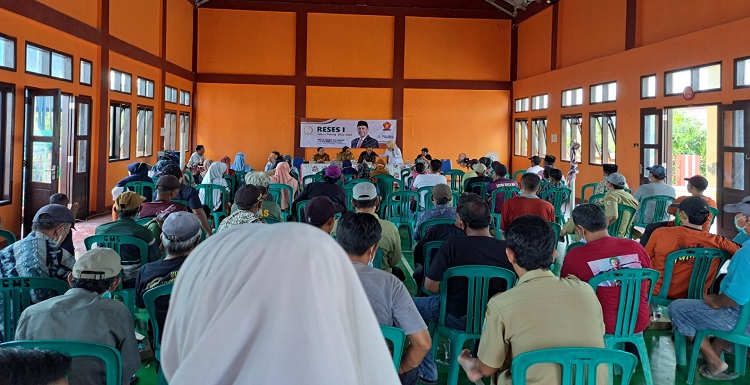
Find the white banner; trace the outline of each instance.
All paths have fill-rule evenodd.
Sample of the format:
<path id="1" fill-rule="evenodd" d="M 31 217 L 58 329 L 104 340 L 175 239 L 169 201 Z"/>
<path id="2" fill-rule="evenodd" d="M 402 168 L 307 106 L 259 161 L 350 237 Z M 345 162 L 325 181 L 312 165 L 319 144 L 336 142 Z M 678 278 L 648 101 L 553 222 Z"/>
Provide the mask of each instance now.
<path id="1" fill-rule="evenodd" d="M 396 140 L 397 120 L 349 120 L 333 119 L 324 121 L 315 121 L 309 120 L 300 122 L 300 147 L 308 147 L 341 148 L 345 146 L 352 148 L 364 148 L 368 146 L 376 147 L 385 147 L 385 143 Z"/>

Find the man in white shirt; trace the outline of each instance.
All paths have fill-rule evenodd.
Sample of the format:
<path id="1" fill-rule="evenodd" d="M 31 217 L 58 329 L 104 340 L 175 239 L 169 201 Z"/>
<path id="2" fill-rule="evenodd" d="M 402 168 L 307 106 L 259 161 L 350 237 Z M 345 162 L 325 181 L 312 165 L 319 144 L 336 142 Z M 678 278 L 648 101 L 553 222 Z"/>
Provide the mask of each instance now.
<path id="1" fill-rule="evenodd" d="M 427 174 L 417 175 L 414 180 L 413 189 L 418 190 L 423 187 L 433 187 L 439 184 L 448 184 L 446 177 L 440 174 L 442 167 L 442 161 L 435 159 L 430 161 L 429 169 Z M 420 197 L 420 206 L 425 207 L 424 197 L 427 192 L 423 192 Z"/>
<path id="2" fill-rule="evenodd" d="M 541 179 L 544 169 L 544 168 L 540 166 L 542 160 L 539 156 L 535 155 L 529 158 L 528 158 L 531 162 L 531 167 L 527 169 L 526 173 L 532 173 L 538 175 Z"/>
<path id="3" fill-rule="evenodd" d="M 193 168 L 197 166 L 201 166 L 205 160 L 204 153 L 205 153 L 205 149 L 203 145 L 198 145 L 195 150 L 190 157 L 186 167 Z"/>

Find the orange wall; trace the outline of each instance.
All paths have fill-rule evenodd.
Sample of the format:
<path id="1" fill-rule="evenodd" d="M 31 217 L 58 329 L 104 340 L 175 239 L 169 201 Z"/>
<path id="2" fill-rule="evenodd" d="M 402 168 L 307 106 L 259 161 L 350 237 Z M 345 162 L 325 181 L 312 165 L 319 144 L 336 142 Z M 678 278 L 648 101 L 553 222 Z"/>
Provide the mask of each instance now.
<path id="1" fill-rule="evenodd" d="M 521 79 L 549 71 L 551 60 L 552 32 L 552 8 L 548 7 L 536 15 L 525 21 L 518 26 L 517 78 Z"/>
<path id="2" fill-rule="evenodd" d="M 223 73 L 273 75 L 295 75 L 295 13 L 281 12 L 267 12 L 200 9 L 198 19 L 198 73 Z"/>
<path id="3" fill-rule="evenodd" d="M 404 76 L 408 79 L 446 79 L 469 80 L 510 80 L 510 20 L 454 19 L 415 17 L 406 17 L 405 62 Z"/>
<path id="4" fill-rule="evenodd" d="M 97 65 L 99 61 L 99 50 L 96 46 L 76 38 L 58 33 L 53 29 L 7 11 L 0 9 L 0 24 L 4 33 L 17 38 L 16 54 L 16 72 L 0 70 L 0 82 L 15 84 L 14 116 L 13 123 L 13 182 L 11 204 L 0 206 L 0 216 L 3 222 L 3 228 L 20 235 L 23 169 L 22 164 L 23 156 L 24 118 L 25 114 L 23 101 L 25 87 L 48 89 L 60 88 L 65 93 L 89 96 L 93 98 L 92 123 L 98 122 L 99 71 Z M 25 45 L 27 41 L 73 55 L 73 83 L 25 73 Z M 92 78 L 94 86 L 85 86 L 78 83 L 80 57 L 94 62 Z M 95 196 L 97 182 L 96 177 L 97 166 L 93 152 L 91 166 L 92 182 L 90 196 Z M 91 142 L 96 144 L 98 130 L 94 129 Z"/>
<path id="5" fill-rule="evenodd" d="M 153 0 L 110 0 L 110 19 L 109 31 L 111 35 L 152 53 L 156 55 L 160 55 L 161 45 L 161 34 L 162 16 L 161 1 Z"/>
<path id="6" fill-rule="evenodd" d="M 638 185 L 640 151 L 638 145 L 640 141 L 640 112 L 642 108 L 683 106 L 730 102 L 750 99 L 750 89 L 733 89 L 733 60 L 738 57 L 746 56 L 750 50 L 750 41 L 735 38 L 750 29 L 750 17 L 741 20 L 670 39 L 657 43 L 589 61 L 551 72 L 514 82 L 514 98 L 550 93 L 549 110 L 514 114 L 514 119 L 548 116 L 548 152 L 560 158 L 560 115 L 583 113 L 582 165 L 577 186 L 601 179 L 601 167 L 588 164 L 588 148 L 589 114 L 593 112 L 617 111 L 617 158 L 620 169 L 633 187 Z M 693 101 L 687 102 L 680 96 L 663 97 L 664 71 L 708 63 L 722 61 L 722 91 L 697 93 Z M 617 102 L 595 105 L 588 104 L 589 85 L 617 79 L 618 83 Z M 578 86 L 584 87 L 584 106 L 561 108 L 561 91 Z M 657 73 L 657 98 L 640 100 L 640 76 Z M 523 157 L 513 157 L 513 171 L 528 168 L 528 160 Z M 558 135 L 558 143 L 550 143 L 552 134 Z"/>
<path id="7" fill-rule="evenodd" d="M 190 2 L 183 0 L 168 0 L 167 5 L 167 14 L 166 55 L 167 60 L 173 62 L 186 69 L 192 70 L 193 34 L 193 7 Z"/>
<path id="8" fill-rule="evenodd" d="M 433 157 L 455 160 L 460 152 L 475 158 L 484 156 L 487 151 L 494 151 L 500 154 L 499 161 L 507 163 L 509 115 L 507 108 L 498 108 L 509 103 L 509 91 L 406 89 L 404 95 L 404 160 L 413 161 L 422 147 L 428 147 Z"/>
<path id="9" fill-rule="evenodd" d="M 639 47 L 671 38 L 744 18 L 750 16 L 750 2 L 733 0 L 715 0 L 711 1 L 697 0 L 662 0 L 658 1 L 644 0 L 639 0 L 637 4 L 637 26 L 636 42 Z"/>
<path id="10" fill-rule="evenodd" d="M 58 10 L 78 20 L 90 25 L 98 28 L 99 24 L 101 9 L 101 0 L 36 0 Z"/>
<path id="11" fill-rule="evenodd" d="M 198 83 L 196 105 L 200 110 L 197 115 L 197 140 L 206 147 L 206 158 L 216 160 L 226 155 L 233 159 L 235 154 L 240 151 L 245 153 L 247 162 L 255 169 L 262 169 L 270 152 L 275 150 L 285 154 L 292 154 L 294 149 L 294 86 L 214 84 Z"/>
<path id="12" fill-rule="evenodd" d="M 558 67 L 565 67 L 589 60 L 623 51 L 625 47 L 625 26 L 626 0 L 609 0 L 605 1 L 597 0 L 568 0 L 559 2 L 558 41 Z"/>
<path id="13" fill-rule="evenodd" d="M 344 15 L 330 14 L 313 14 L 308 15 L 308 37 L 307 76 L 337 77 L 392 78 L 393 74 L 393 57 L 394 17 L 386 16 Z"/>

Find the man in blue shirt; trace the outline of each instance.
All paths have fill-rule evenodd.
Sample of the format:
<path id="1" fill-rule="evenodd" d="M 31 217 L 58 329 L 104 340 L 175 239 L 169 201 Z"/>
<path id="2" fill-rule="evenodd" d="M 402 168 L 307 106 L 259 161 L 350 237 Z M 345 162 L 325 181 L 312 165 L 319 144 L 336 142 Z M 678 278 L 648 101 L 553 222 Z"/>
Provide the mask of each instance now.
<path id="1" fill-rule="evenodd" d="M 745 239 L 741 249 L 732 257 L 727 274 L 720 284 L 720 294 L 706 294 L 702 300 L 680 299 L 670 304 L 668 308 L 668 313 L 675 330 L 688 337 L 694 337 L 697 330 L 710 329 L 729 331 L 733 329 L 738 322 L 741 308 L 750 302 L 750 240 Z M 716 338 L 712 343 L 707 340 L 701 341 L 700 350 L 706 361 L 706 365 L 700 368 L 701 375 L 710 379 L 721 380 L 729 380 L 737 377 L 737 373 L 726 373 L 728 366 L 720 357 L 723 350 L 728 344 L 726 341 Z M 746 197 L 740 203 L 724 205 L 724 212 L 735 214 L 735 224 L 741 234 L 750 234 L 750 197 Z M 745 335 L 750 335 L 750 323 L 745 330 Z"/>

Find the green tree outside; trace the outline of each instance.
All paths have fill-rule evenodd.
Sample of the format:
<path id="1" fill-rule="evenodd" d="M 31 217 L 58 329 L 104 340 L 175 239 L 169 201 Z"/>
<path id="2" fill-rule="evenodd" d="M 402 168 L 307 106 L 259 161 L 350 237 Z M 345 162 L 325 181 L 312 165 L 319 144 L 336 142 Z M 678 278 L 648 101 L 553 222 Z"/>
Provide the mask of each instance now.
<path id="1" fill-rule="evenodd" d="M 707 134 L 706 130 L 698 119 L 687 116 L 682 111 L 674 110 L 672 117 L 672 138 L 673 136 L 672 151 L 673 155 L 700 155 L 700 171 L 701 175 L 706 175 L 706 152 Z M 672 184 L 681 183 L 683 181 L 675 181 L 673 179 Z M 675 165 L 673 160 L 672 166 L 674 170 Z"/>

